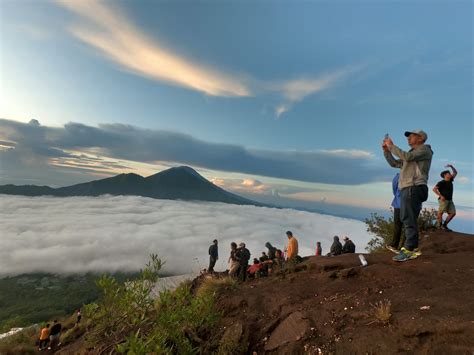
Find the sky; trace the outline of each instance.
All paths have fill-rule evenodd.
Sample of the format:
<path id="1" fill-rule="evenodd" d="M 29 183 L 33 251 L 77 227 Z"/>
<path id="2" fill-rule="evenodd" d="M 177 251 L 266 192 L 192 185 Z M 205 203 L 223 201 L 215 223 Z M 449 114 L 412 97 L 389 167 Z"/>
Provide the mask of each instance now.
<path id="1" fill-rule="evenodd" d="M 474 233 L 473 118 L 473 44 L 472 1 L 275 1 L 72 1 L 0 0 L 0 183 L 64 186 L 129 171 L 147 176 L 174 165 L 190 165 L 221 187 L 256 200 L 358 218 L 367 217 L 371 211 L 388 211 L 391 200 L 391 180 L 396 171 L 386 164 L 379 145 L 386 132 L 403 150 L 408 148 L 403 132 L 420 128 L 426 130 L 434 155 L 429 184 L 433 187 L 447 162 L 459 169 L 454 198 L 459 213 L 452 226 Z M 436 207 L 436 198 L 432 192 L 426 206 Z"/>
<path id="2" fill-rule="evenodd" d="M 138 271 L 145 266 L 150 254 L 157 254 L 165 263 L 162 270 L 169 274 L 185 274 L 202 270 L 208 266 L 208 249 L 214 239 L 219 240 L 219 259 L 216 265 L 216 271 L 227 270 L 231 242 L 244 243 L 251 253 L 252 260 L 261 256 L 267 242 L 283 250 L 289 242 L 285 233 L 289 228 L 298 240 L 300 255 L 314 255 L 317 240 L 321 242 L 323 252 L 328 254 L 334 235 L 349 235 L 356 245 L 356 251 L 364 252 L 370 237 L 366 232 L 364 223 L 360 221 L 290 209 L 279 209 L 218 203 L 204 203 L 160 200 L 134 196 L 73 197 L 64 198 L 43 197 L 4 196 L 5 202 L 10 208 L 0 210 L 0 227 L 2 234 L 0 241 L 0 277 L 37 272 L 64 274 L 94 272 Z"/>

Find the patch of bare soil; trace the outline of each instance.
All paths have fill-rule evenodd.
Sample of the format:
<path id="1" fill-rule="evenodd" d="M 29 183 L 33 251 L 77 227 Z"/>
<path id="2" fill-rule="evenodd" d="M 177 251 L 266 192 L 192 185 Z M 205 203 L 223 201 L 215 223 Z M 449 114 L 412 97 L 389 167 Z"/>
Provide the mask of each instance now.
<path id="1" fill-rule="evenodd" d="M 422 257 L 402 263 L 393 262 L 391 252 L 365 255 L 369 265 L 362 268 L 357 254 L 334 257 L 311 257 L 299 264 L 293 272 L 279 274 L 245 283 L 236 290 L 227 290 L 219 297 L 218 304 L 224 313 L 223 326 L 228 327 L 238 324 L 242 325 L 242 337 L 248 346 L 244 353 L 271 354 L 302 354 L 353 353 L 384 354 L 407 353 L 436 354 L 473 354 L 474 347 L 474 236 L 465 234 L 440 232 L 434 232 L 421 235 Z"/>

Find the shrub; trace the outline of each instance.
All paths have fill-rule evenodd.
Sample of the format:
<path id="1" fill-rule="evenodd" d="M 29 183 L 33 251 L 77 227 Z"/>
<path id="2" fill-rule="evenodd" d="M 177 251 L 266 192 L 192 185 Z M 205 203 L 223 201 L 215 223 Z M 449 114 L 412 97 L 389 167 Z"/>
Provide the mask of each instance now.
<path id="1" fill-rule="evenodd" d="M 385 245 L 391 242 L 394 230 L 394 226 L 393 213 L 390 217 L 386 218 L 376 213 L 372 213 L 370 217 L 364 220 L 367 227 L 368 232 L 374 235 L 374 236 L 368 243 L 366 250 L 371 253 L 383 251 Z M 433 209 L 428 209 L 424 208 L 421 212 L 418 219 L 418 224 L 420 231 L 427 231 L 435 228 L 436 223 L 437 211 Z M 401 241 L 403 245 L 404 237 L 404 233 L 402 230 Z"/>
<path id="2" fill-rule="evenodd" d="M 390 300 L 386 299 L 382 301 L 380 301 L 372 305 L 371 306 L 373 310 L 373 315 L 375 319 L 372 323 L 377 322 L 385 325 L 389 323 L 392 315 L 391 310 L 391 304 Z"/>
<path id="3" fill-rule="evenodd" d="M 220 294 L 224 289 L 232 289 L 236 288 L 237 284 L 237 280 L 229 276 L 218 278 L 205 278 L 199 287 L 197 291 L 197 296 L 201 297 L 206 296 L 216 296 Z"/>
<path id="4" fill-rule="evenodd" d="M 91 328 L 87 336 L 88 343 L 97 352 L 110 352 L 114 350 L 121 353 L 136 354 L 152 353 L 161 354 L 179 354 L 212 353 L 211 347 L 217 348 L 218 344 L 220 313 L 216 310 L 214 302 L 214 292 L 207 291 L 195 297 L 191 291 L 191 285 L 187 283 L 182 284 L 174 292 L 168 291 L 160 293 L 160 298 L 156 301 L 151 297 L 151 292 L 157 280 L 158 271 L 161 267 L 161 262 L 156 255 L 152 255 L 152 259 L 136 280 L 120 285 L 111 277 L 105 277 L 99 281 L 99 285 L 103 292 L 103 296 L 94 304 L 87 305 L 84 309 L 84 314 L 91 319 Z M 228 284 L 229 280 L 219 281 L 223 284 Z"/>

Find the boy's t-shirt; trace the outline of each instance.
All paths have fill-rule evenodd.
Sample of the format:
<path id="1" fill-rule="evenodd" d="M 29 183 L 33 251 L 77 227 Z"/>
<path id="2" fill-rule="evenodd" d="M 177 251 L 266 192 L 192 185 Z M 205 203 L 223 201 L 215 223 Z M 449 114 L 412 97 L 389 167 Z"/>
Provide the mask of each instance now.
<path id="1" fill-rule="evenodd" d="M 452 200 L 453 194 L 453 180 L 450 181 L 442 180 L 437 183 L 438 190 L 443 197 L 447 200 Z"/>

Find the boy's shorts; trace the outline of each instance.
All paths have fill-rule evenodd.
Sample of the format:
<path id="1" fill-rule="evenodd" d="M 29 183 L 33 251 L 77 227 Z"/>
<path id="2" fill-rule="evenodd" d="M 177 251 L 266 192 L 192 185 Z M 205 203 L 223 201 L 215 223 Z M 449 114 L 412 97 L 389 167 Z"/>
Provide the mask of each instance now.
<path id="1" fill-rule="evenodd" d="M 444 200 L 446 201 L 439 200 L 439 207 L 438 212 L 441 213 L 455 214 L 456 213 L 456 209 L 454 204 L 452 200 Z"/>

